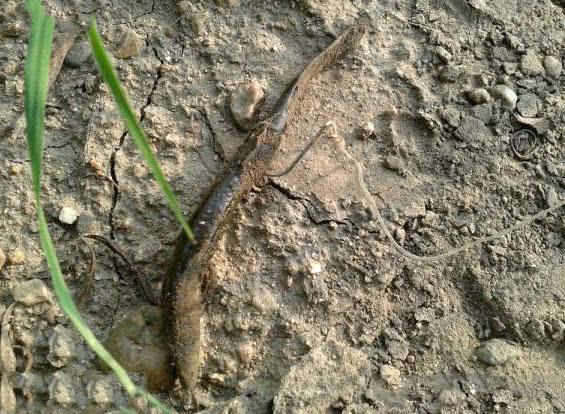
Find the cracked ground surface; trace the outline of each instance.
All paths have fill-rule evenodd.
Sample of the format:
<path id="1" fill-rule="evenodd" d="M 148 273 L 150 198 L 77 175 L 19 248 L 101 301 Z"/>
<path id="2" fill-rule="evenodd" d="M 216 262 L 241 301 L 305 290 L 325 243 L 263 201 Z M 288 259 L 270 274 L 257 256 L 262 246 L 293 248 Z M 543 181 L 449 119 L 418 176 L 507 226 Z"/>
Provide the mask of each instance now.
<path id="1" fill-rule="evenodd" d="M 564 16 L 558 1 L 317 1 L 205 1 L 49 1 L 45 3 L 51 15 L 84 26 L 95 13 L 104 42 L 113 53 L 121 46 L 122 36 L 132 29 L 142 40 L 142 46 L 131 59 L 114 59 L 122 82 L 167 176 L 187 213 L 194 210 L 248 134 L 237 128 L 226 105 L 231 94 L 254 77 L 266 90 L 266 102 L 258 118 L 264 117 L 299 70 L 354 21 L 362 21 L 371 28 L 359 50 L 335 68 L 316 78 L 285 134 L 283 145 L 271 169 L 281 172 L 322 125 L 332 120 L 350 153 L 363 165 L 365 181 L 397 241 L 415 254 L 432 255 L 498 231 L 565 198 L 565 139 L 562 61 Z M 329 139 L 320 141 L 291 172 L 251 191 L 230 223 L 210 266 L 213 280 L 203 320 L 203 359 L 195 406 L 181 402 L 175 390 L 159 396 L 179 412 L 236 413 L 565 413 L 565 289 L 565 225 L 562 209 L 506 237 L 434 264 L 415 263 L 399 255 L 387 242 L 356 182 L 354 167 Z M 93 244 L 97 265 L 90 299 L 80 307 L 97 336 L 104 340 L 130 312 L 148 305 L 138 278 L 156 292 L 180 230 L 119 117 L 91 58 L 76 64 L 64 64 L 52 88 L 47 105 L 43 194 L 49 225 L 68 283 L 76 296 L 83 290 L 90 254 L 81 236 L 95 234 L 112 241 L 134 264 L 137 275 L 103 245 Z M 15 375 L 2 374 L 17 397 L 17 413 L 110 413 L 127 403 L 126 396 L 73 331 L 58 307 L 45 301 L 32 306 L 16 303 L 9 322 L 17 363 Z M 13 302 L 16 288 L 27 279 L 50 281 L 39 247 L 21 117 L 24 56 L 28 22 L 21 3 L 8 0 L 0 14 L 0 246 L 9 260 L 0 270 L 1 311 Z M 516 121 L 516 113 L 550 123 L 537 132 L 537 150 L 527 160 L 514 156 L 510 144 L 514 134 L 527 126 Z M 518 97 L 511 109 L 495 91 L 495 85 L 505 85 Z M 80 214 L 73 226 L 59 221 L 61 208 L 70 206 Z M 358 139 L 358 129 L 371 121 L 375 130 L 366 140 Z M 85 37 L 81 31 L 74 45 L 84 45 Z"/>

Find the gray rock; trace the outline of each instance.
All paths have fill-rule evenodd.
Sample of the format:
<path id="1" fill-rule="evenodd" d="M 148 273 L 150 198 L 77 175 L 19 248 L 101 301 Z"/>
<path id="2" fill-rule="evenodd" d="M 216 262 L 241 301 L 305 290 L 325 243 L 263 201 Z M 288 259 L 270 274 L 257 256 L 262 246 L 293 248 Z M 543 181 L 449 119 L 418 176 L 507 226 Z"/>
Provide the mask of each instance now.
<path id="1" fill-rule="evenodd" d="M 13 296 L 16 301 L 27 306 L 32 306 L 39 303 L 50 301 L 52 297 L 49 290 L 42 280 L 38 279 L 33 279 L 19 283 L 14 287 Z"/>
<path id="2" fill-rule="evenodd" d="M 114 54 L 115 57 L 121 59 L 127 59 L 134 56 L 138 55 L 144 44 L 143 38 L 138 35 L 133 29 L 129 29 L 126 33 L 122 41 L 122 44 Z"/>
<path id="3" fill-rule="evenodd" d="M 562 64 L 561 60 L 553 56 L 546 56 L 544 59 L 543 65 L 546 71 L 547 75 L 553 78 L 557 78 L 561 75 L 562 71 Z"/>
<path id="4" fill-rule="evenodd" d="M 469 97 L 474 104 L 482 104 L 488 102 L 490 98 L 490 94 L 489 93 L 486 89 L 482 88 L 478 88 L 469 92 Z"/>
<path id="5" fill-rule="evenodd" d="M 489 139 L 492 135 L 490 131 L 481 120 L 471 116 L 466 116 L 462 121 L 460 125 L 455 132 L 455 136 L 461 140 L 467 142 L 481 142 Z"/>
<path id="6" fill-rule="evenodd" d="M 451 105 L 447 105 L 442 111 L 441 109 L 440 115 L 449 125 L 453 127 L 457 127 L 460 125 L 461 119 L 461 112 L 455 107 Z"/>
<path id="7" fill-rule="evenodd" d="M 504 340 L 498 339 L 493 339 L 485 342 L 475 350 L 475 353 L 479 361 L 480 361 L 487 365 L 494 366 L 504 364 L 520 356 L 521 352 L 518 347 Z"/>
<path id="8" fill-rule="evenodd" d="M 516 107 L 517 100 L 517 96 L 515 92 L 506 85 L 500 84 L 491 89 L 491 95 L 497 99 L 500 99 L 503 105 L 504 106 L 512 110 Z"/>
<path id="9" fill-rule="evenodd" d="M 523 54 L 520 65 L 522 72 L 526 75 L 532 76 L 536 76 L 544 73 L 545 71 L 544 67 L 542 64 L 541 60 L 537 54 L 533 50 L 528 50 L 524 56 Z"/>
<path id="10" fill-rule="evenodd" d="M 471 108 L 471 115 L 476 118 L 480 120 L 486 125 L 490 124 L 493 120 L 494 112 L 492 103 L 484 103 L 486 104 L 476 105 Z"/>
<path id="11" fill-rule="evenodd" d="M 204 34 L 205 30 L 206 17 L 202 14 L 196 14 L 192 16 L 191 15 L 190 21 L 191 29 L 195 36 L 201 36 Z"/>
<path id="12" fill-rule="evenodd" d="M 83 41 L 74 44 L 73 46 L 68 52 L 65 58 L 64 62 L 67 66 L 75 68 L 79 68 L 90 58 L 91 54 L 91 49 L 89 44 L 87 41 Z"/>
<path id="13" fill-rule="evenodd" d="M 403 174 L 405 171 L 405 166 L 403 161 L 400 157 L 391 155 L 390 155 L 385 158 L 384 162 L 384 166 L 390 170 L 398 172 L 399 174 Z"/>
<path id="14" fill-rule="evenodd" d="M 444 82 L 451 83 L 452 83 L 456 82 L 460 74 L 458 69 L 452 66 L 445 66 L 440 70 L 439 75 L 439 79 Z"/>
<path id="15" fill-rule="evenodd" d="M 527 93 L 520 96 L 517 105 L 516 109 L 521 115 L 525 117 L 532 118 L 536 116 L 539 112 L 541 110 L 542 104 L 541 100 L 533 93 Z"/>
<path id="16" fill-rule="evenodd" d="M 435 52 L 436 54 L 443 63 L 449 63 L 452 59 L 452 55 L 447 49 L 442 46 L 438 46 Z"/>

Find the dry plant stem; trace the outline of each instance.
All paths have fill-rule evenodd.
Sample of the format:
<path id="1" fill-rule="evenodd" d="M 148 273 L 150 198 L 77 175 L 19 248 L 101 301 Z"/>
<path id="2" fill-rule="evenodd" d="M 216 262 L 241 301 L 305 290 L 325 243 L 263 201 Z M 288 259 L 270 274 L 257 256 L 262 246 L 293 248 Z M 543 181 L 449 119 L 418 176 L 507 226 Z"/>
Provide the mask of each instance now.
<path id="1" fill-rule="evenodd" d="M 359 187 L 369 202 L 372 212 L 376 216 L 380 226 L 387 237 L 396 250 L 404 256 L 412 260 L 427 262 L 434 262 L 444 259 L 462 252 L 470 248 L 476 247 L 487 242 L 500 238 L 514 231 L 524 227 L 536 220 L 552 212 L 557 210 L 565 205 L 565 200 L 561 201 L 552 207 L 543 210 L 495 234 L 486 237 L 482 237 L 446 252 L 435 255 L 425 256 L 416 255 L 410 252 L 398 244 L 390 232 L 371 194 L 367 188 L 363 176 L 363 170 L 361 164 L 349 153 L 345 147 L 344 140 L 337 135 L 334 122 L 328 122 L 322 129 L 328 132 L 331 138 L 336 141 L 341 152 L 349 159 L 356 169 L 356 180 Z"/>
<path id="2" fill-rule="evenodd" d="M 200 323 L 203 310 L 202 291 L 206 281 L 204 277 L 212 252 L 243 197 L 253 187 L 261 184 L 267 175 L 271 162 L 281 143 L 282 134 L 296 110 L 296 105 L 305 92 L 311 79 L 324 70 L 331 67 L 342 57 L 356 48 L 359 41 L 367 30 L 364 26 L 354 26 L 346 31 L 308 65 L 287 88 L 277 103 L 271 117 L 257 126 L 238 151 L 236 160 L 229 163 L 226 173 L 214 186 L 209 194 L 189 220 L 195 239 L 190 242 L 183 232 L 178 238 L 173 261 L 164 280 L 162 294 L 162 304 L 165 310 L 167 330 L 172 336 L 170 341 L 176 372 L 184 388 L 191 391 L 197 383 L 200 360 Z"/>

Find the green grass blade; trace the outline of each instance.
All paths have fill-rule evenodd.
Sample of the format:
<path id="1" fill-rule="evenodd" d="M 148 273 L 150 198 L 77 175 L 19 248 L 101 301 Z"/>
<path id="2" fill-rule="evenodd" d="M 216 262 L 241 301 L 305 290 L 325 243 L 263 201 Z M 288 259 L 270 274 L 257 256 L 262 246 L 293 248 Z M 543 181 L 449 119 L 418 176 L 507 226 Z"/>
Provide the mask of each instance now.
<path id="1" fill-rule="evenodd" d="M 130 105 L 112 64 L 104 48 L 103 43 L 98 32 L 95 20 L 93 19 L 89 29 L 88 34 L 94 58 L 105 81 L 109 87 L 121 115 L 130 134 L 147 163 L 150 170 L 165 196 L 171 209 L 190 240 L 194 240 L 193 234 L 183 214 L 179 203 L 165 177 L 156 158 L 151 150 L 144 133 L 138 122 L 136 117 Z"/>
<path id="2" fill-rule="evenodd" d="M 52 240 L 48 231 L 47 223 L 41 202 L 41 164 L 43 152 L 43 143 L 45 104 L 48 88 L 48 75 L 54 22 L 52 17 L 46 15 L 39 0 L 28 0 L 26 4 L 32 20 L 31 33 L 26 60 L 24 78 L 24 105 L 27 127 L 26 129 L 29 155 L 31 160 L 32 178 L 32 184 L 36 205 L 40 240 L 52 278 L 53 287 L 60 305 L 76 328 L 91 348 L 113 371 L 127 392 L 132 396 L 139 395 L 143 396 L 165 413 L 173 413 L 154 397 L 137 387 L 129 377 L 127 373 L 95 337 L 81 317 L 63 278 Z"/>

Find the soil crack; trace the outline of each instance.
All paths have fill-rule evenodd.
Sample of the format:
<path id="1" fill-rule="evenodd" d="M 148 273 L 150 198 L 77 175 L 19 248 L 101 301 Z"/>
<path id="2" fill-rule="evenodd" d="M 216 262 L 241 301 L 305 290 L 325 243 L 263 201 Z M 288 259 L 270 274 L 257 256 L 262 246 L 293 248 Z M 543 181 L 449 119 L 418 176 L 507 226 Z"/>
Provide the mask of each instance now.
<path id="1" fill-rule="evenodd" d="M 327 215 L 327 212 L 321 207 L 308 198 L 299 195 L 277 182 L 271 180 L 267 185 L 271 187 L 287 198 L 294 201 L 299 201 L 303 206 L 310 221 L 316 225 L 322 225 L 332 223 L 339 225 L 348 225 L 352 223 L 348 219 L 342 220 L 343 221 L 327 218 L 319 218 L 323 215 Z"/>

